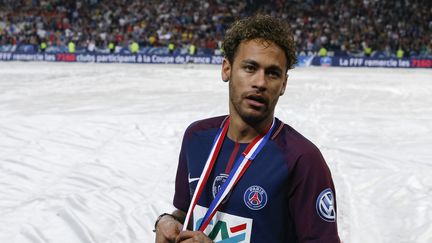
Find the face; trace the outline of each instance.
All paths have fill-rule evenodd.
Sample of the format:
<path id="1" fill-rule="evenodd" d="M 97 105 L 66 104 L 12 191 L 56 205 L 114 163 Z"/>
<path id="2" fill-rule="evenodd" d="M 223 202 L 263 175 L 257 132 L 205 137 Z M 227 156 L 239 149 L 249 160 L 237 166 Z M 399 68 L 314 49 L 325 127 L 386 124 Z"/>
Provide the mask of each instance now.
<path id="1" fill-rule="evenodd" d="M 274 110 L 278 100 L 285 90 L 288 76 L 286 72 L 286 68 L 287 62 L 284 51 L 274 43 L 259 39 L 244 41 L 239 45 L 236 54 L 232 63 L 225 59 L 222 66 L 222 80 L 229 80 L 230 116 L 239 117 L 249 124 L 257 124 L 272 119 L 274 114 Z"/>

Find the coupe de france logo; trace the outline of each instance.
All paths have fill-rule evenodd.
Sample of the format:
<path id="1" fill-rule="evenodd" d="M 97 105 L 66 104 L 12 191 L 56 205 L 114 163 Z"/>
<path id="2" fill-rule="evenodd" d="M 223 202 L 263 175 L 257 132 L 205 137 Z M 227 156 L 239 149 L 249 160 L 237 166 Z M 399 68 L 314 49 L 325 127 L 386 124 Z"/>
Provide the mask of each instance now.
<path id="1" fill-rule="evenodd" d="M 259 210 L 263 208 L 266 204 L 268 199 L 266 191 L 261 187 L 256 185 L 250 187 L 245 191 L 244 196 L 244 201 L 247 207 L 251 209 L 252 210 Z"/>
<path id="2" fill-rule="evenodd" d="M 316 204 L 316 209 L 319 216 L 324 220 L 328 222 L 335 222 L 336 218 L 336 212 L 334 206 L 334 198 L 332 190 L 328 188 L 321 192 L 317 199 Z"/>
<path id="3" fill-rule="evenodd" d="M 226 180 L 227 180 L 228 176 L 227 174 L 221 174 L 217 176 L 216 177 L 214 181 L 212 186 L 212 190 L 213 198 L 215 198 L 217 194 L 218 194 Z"/>

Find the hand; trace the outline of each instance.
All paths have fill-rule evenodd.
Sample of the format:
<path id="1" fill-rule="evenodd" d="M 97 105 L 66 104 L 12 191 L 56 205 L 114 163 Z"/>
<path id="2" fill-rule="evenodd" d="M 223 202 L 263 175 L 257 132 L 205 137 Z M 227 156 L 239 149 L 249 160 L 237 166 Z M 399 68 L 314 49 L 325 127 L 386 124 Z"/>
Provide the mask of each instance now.
<path id="1" fill-rule="evenodd" d="M 178 243 L 213 243 L 213 241 L 209 238 L 202 232 L 200 231 L 183 231 L 178 234 L 178 235 L 175 242 Z"/>
<path id="2" fill-rule="evenodd" d="M 157 225 L 156 230 L 156 234 L 155 243 L 173 243 L 180 232 L 183 226 L 183 225 L 172 217 L 168 215 L 166 215 L 161 218 Z"/>

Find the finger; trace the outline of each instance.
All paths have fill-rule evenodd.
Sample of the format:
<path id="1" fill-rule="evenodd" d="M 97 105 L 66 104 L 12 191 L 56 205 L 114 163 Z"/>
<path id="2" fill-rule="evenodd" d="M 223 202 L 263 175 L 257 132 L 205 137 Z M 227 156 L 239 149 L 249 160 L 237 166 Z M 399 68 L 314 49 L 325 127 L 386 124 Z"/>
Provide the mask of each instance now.
<path id="1" fill-rule="evenodd" d="M 159 224 L 157 226 L 156 235 L 156 239 L 161 241 L 156 241 L 157 243 L 161 242 L 162 243 L 170 242 L 174 242 L 177 236 L 180 232 L 179 228 L 182 228 L 181 224 L 177 221 L 173 220 L 161 220 Z"/>
<path id="2" fill-rule="evenodd" d="M 177 237 L 176 239 L 176 243 L 180 243 L 197 242 L 214 242 L 206 236 L 203 232 L 199 231 L 182 231 Z"/>
<path id="3" fill-rule="evenodd" d="M 164 221 L 158 225 L 158 229 L 161 229 L 161 231 L 167 239 L 173 240 L 174 241 L 177 236 L 180 232 L 181 224 L 178 222 L 174 220 L 167 220 L 169 221 Z"/>
<path id="4" fill-rule="evenodd" d="M 186 230 L 188 231 L 183 231 L 181 232 L 177 235 L 176 240 L 175 242 L 177 243 L 185 241 L 185 240 L 193 238 L 195 233 L 194 231 L 190 231 Z"/>

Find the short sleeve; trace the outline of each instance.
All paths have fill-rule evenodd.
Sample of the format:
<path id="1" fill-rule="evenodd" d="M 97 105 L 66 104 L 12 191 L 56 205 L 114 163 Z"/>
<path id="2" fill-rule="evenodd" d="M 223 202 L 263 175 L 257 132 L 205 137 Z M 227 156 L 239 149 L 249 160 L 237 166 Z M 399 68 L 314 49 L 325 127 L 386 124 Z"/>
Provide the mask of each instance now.
<path id="1" fill-rule="evenodd" d="M 330 171 L 320 151 L 312 144 L 305 152 L 298 157 L 294 164 L 290 169 L 289 174 L 290 189 L 288 193 L 289 211 L 294 223 L 294 225 L 299 242 L 317 243 L 319 242 L 334 243 L 340 243 L 337 230 L 336 215 L 336 197 L 335 190 Z"/>

